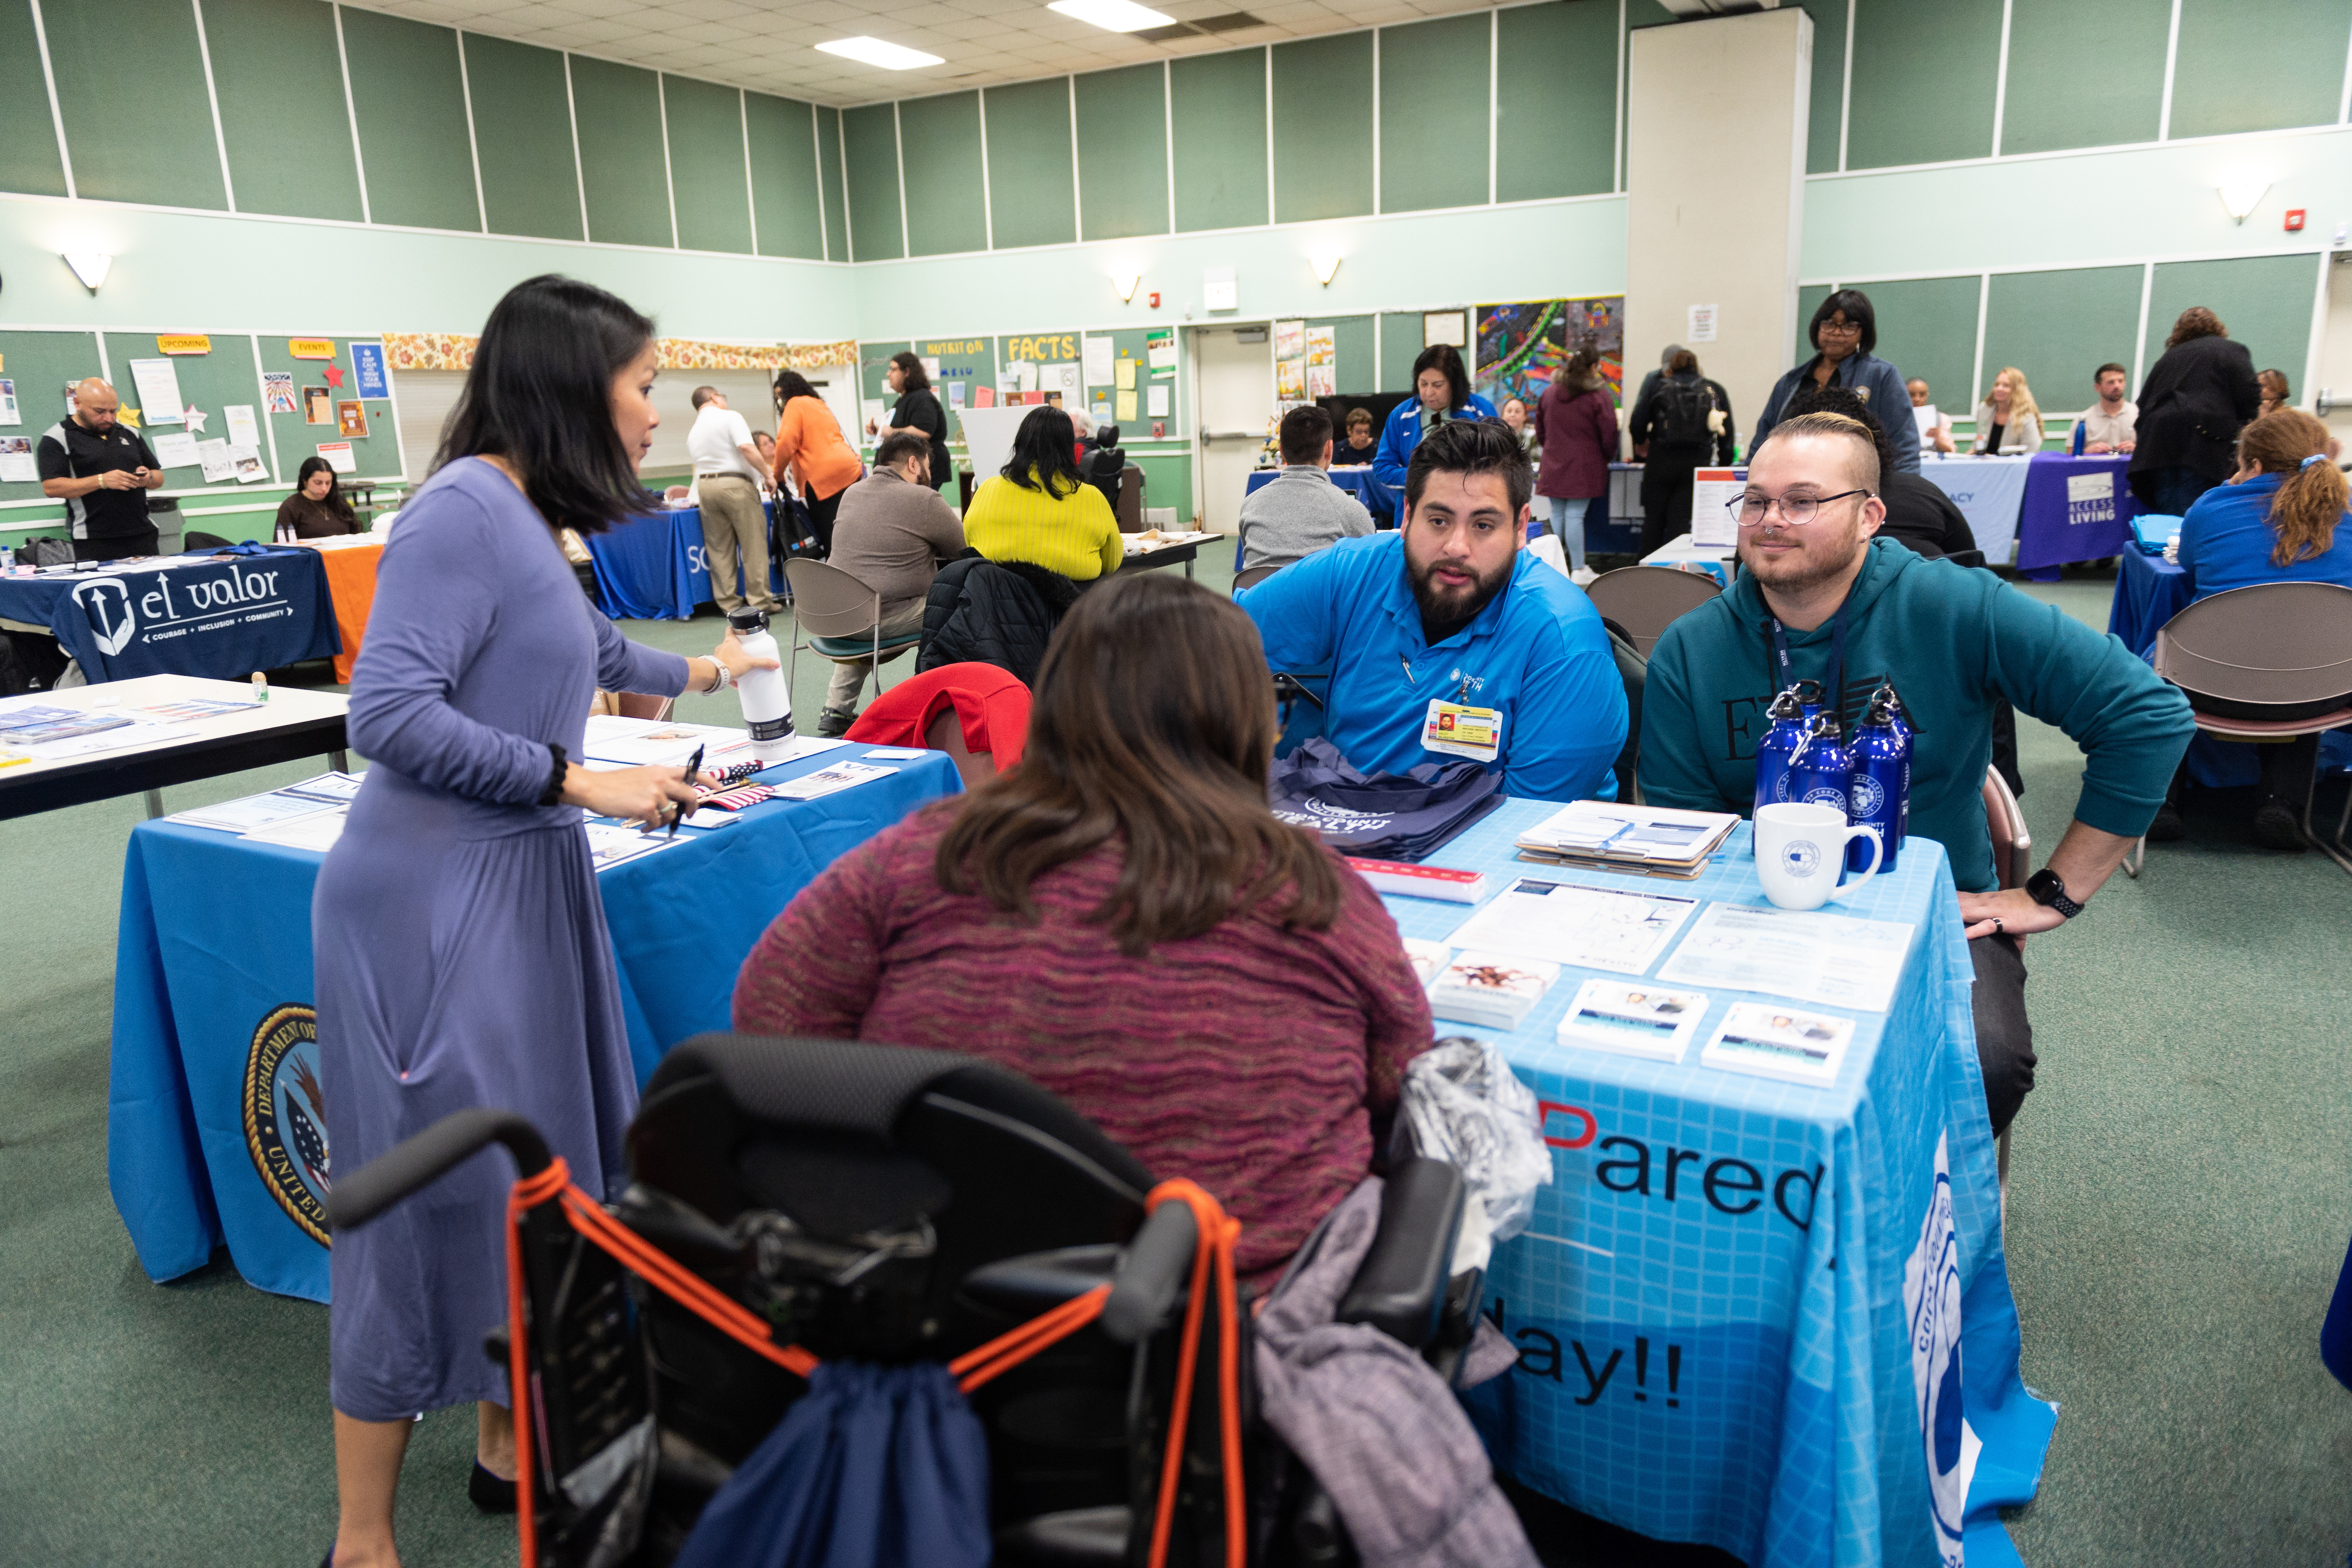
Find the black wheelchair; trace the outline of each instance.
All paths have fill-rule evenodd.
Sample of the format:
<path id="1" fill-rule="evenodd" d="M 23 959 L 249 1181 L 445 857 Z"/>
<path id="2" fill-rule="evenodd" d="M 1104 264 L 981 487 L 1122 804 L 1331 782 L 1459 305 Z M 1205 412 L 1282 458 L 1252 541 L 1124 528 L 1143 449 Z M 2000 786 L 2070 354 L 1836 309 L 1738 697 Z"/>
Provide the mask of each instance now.
<path id="1" fill-rule="evenodd" d="M 629 1184 L 606 1205 L 583 1193 L 528 1121 L 493 1110 L 456 1113 L 336 1183 L 330 1208 L 336 1227 L 356 1227 L 496 1142 L 517 1161 L 508 1238 L 509 1322 L 488 1333 L 488 1350 L 528 1394 L 517 1413 L 524 1568 L 661 1568 L 674 1559 L 709 1499 L 798 1399 L 820 1357 L 877 1363 L 946 1362 L 988 1436 L 996 1562 L 1032 1568 L 1339 1567 L 1357 1560 L 1327 1495 L 1255 1415 L 1248 1298 L 1231 1274 L 1231 1222 L 1191 1183 L 1163 1183 L 1059 1100 L 1004 1068 L 951 1053 L 834 1041 L 706 1035 L 673 1049 L 651 1079 L 627 1138 Z M 1465 1193 L 1453 1166 L 1410 1157 L 1389 1169 L 1379 1232 L 1339 1314 L 1412 1345 L 1449 1379 L 1474 1331 L 1479 1278 L 1448 1276 Z"/>

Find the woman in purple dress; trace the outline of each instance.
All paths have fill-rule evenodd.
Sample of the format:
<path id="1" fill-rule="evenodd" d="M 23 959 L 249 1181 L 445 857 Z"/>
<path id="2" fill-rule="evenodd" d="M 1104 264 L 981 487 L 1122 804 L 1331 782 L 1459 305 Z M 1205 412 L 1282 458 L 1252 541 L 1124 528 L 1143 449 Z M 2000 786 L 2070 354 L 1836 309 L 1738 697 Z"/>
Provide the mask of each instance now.
<path id="1" fill-rule="evenodd" d="M 351 687 L 350 741 L 373 764 L 315 888 L 313 924 L 320 1039 L 330 1136 L 339 1167 L 353 1169 L 457 1109 L 482 1106 L 517 1110 L 536 1123 L 583 1187 L 599 1196 L 623 1175 L 623 1135 L 636 1101 L 613 956 L 581 822 L 583 811 L 656 824 L 693 792 L 678 769 L 587 770 L 578 763 L 593 690 L 716 690 L 754 666 L 730 634 L 709 658 L 687 658 L 631 645 L 583 598 L 554 530 L 601 531 L 647 504 L 636 474 L 658 419 L 648 397 L 656 367 L 652 322 L 612 294 L 552 275 L 517 285 L 488 321 L 431 477 L 403 510 L 382 561 L 368 637 Z M 368 1226 L 334 1238 L 330 1361 L 341 1515 L 331 1564 L 396 1564 L 392 1505 L 413 1416 L 470 1400 L 479 1404 L 479 1455 L 470 1490 L 485 1509 L 513 1508 L 513 1438 L 506 1376 L 482 1352 L 482 1332 L 504 1318 L 504 1201 L 512 1175 L 503 1155 L 487 1151 Z"/>

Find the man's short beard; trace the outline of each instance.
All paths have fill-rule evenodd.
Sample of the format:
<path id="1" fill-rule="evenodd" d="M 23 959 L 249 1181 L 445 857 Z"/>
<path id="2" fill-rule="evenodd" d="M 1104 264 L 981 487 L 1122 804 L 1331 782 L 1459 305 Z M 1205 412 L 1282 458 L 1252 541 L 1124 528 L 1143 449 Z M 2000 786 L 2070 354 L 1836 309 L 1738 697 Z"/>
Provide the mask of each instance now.
<path id="1" fill-rule="evenodd" d="M 1805 552 L 1805 569 L 1801 575 L 1771 577 L 1758 573 L 1758 582 L 1783 594 L 1801 595 L 1837 577 L 1853 564 L 1854 552 L 1866 546 L 1867 541 L 1853 541 L 1853 549 L 1842 558 L 1833 561 L 1810 549 Z M 1756 572 L 1756 562 L 1743 558 L 1743 565 L 1751 572 Z"/>
<path id="2" fill-rule="evenodd" d="M 1416 569 L 1408 561 L 1408 581 L 1427 633 L 1433 628 L 1444 628 L 1442 633 L 1427 640 L 1435 641 L 1474 620 L 1509 582 L 1517 559 L 1515 554 L 1490 576 L 1476 578 L 1468 589 L 1443 595 L 1432 584 L 1434 563 Z"/>

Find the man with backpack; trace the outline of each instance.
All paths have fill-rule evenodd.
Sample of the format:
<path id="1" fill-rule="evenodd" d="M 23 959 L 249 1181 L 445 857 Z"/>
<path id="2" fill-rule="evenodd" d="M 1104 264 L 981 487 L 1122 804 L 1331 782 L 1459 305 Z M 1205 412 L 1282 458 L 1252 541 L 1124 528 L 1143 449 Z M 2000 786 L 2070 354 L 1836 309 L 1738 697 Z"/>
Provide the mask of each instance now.
<path id="1" fill-rule="evenodd" d="M 1643 463 L 1641 497 L 1644 512 L 1642 553 L 1645 558 L 1675 537 L 1690 532 L 1695 469 L 1707 465 L 1727 466 L 1733 462 L 1735 437 L 1727 395 L 1719 384 L 1702 376 L 1695 353 L 1679 350 L 1637 400 L 1628 424 L 1629 434 Z"/>

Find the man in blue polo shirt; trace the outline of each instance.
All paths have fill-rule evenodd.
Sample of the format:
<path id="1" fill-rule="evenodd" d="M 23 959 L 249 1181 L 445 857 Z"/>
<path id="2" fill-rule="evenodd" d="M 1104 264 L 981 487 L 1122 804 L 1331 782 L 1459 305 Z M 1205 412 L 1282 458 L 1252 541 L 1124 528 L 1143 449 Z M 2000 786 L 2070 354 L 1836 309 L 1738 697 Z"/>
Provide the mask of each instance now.
<path id="1" fill-rule="evenodd" d="M 1402 773 L 1421 763 L 1466 757 L 1504 773 L 1507 794 L 1548 801 L 1616 797 L 1612 765 L 1627 735 L 1625 692 L 1599 614 L 1579 588 L 1523 548 L 1533 477 L 1514 434 L 1498 421 L 1462 420 L 1436 426 L 1414 447 L 1405 479 L 1402 522 L 1398 531 L 1344 541 L 1287 567 L 1244 594 L 1239 602 L 1256 622 L 1272 668 L 1291 673 L 1329 672 L 1325 733 L 1357 768 Z"/>

